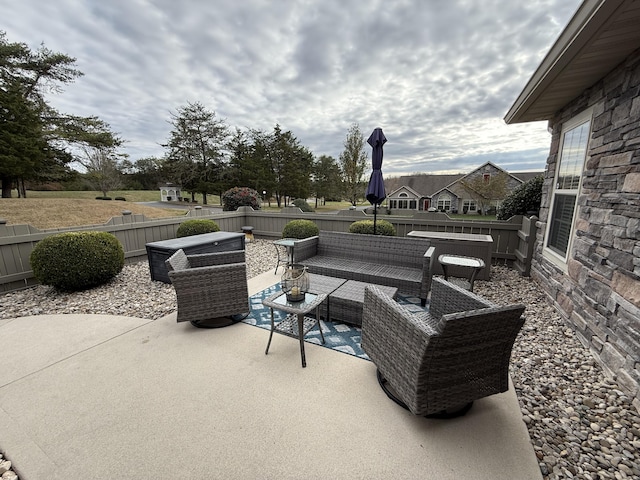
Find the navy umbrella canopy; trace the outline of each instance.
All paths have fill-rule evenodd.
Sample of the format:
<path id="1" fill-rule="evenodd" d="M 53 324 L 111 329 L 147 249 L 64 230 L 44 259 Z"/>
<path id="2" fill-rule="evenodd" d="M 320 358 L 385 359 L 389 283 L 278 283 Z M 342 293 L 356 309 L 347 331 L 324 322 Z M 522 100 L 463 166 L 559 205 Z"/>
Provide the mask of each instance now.
<path id="1" fill-rule="evenodd" d="M 377 212 L 377 206 L 383 202 L 386 196 L 382 172 L 383 145 L 387 140 L 381 128 L 375 128 L 367 141 L 372 147 L 372 165 L 373 169 L 366 192 L 366 198 L 374 207 L 374 234 L 376 234 Z"/>

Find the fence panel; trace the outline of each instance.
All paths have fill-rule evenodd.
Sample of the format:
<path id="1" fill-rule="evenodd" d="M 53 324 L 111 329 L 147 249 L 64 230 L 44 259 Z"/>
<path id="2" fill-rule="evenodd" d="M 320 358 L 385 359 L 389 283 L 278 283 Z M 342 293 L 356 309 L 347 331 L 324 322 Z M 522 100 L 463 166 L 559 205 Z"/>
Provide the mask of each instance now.
<path id="1" fill-rule="evenodd" d="M 308 219 L 317 224 L 320 230 L 346 232 L 354 221 L 373 218 L 363 212 L 348 210 L 332 214 L 305 213 L 291 209 L 281 212 L 254 211 L 246 206 L 237 211 L 208 214 L 203 210 L 191 210 L 189 215 L 152 220 L 140 215 L 125 214 L 121 217 L 115 217 L 105 224 L 62 229 L 40 230 L 28 225 L 12 225 L 0 224 L 0 292 L 6 292 L 37 284 L 31 271 L 29 257 L 36 243 L 47 236 L 64 231 L 81 231 L 94 230 L 112 232 L 124 246 L 126 262 L 130 263 L 146 259 L 146 243 L 176 238 L 178 226 L 189 217 L 213 219 L 220 227 L 221 231 L 240 232 L 245 225 L 252 225 L 255 237 L 270 239 L 280 238 L 286 223 L 296 219 Z M 383 218 L 393 224 L 399 236 L 405 236 L 412 230 L 483 234 L 491 235 L 493 239 L 492 256 L 493 262 L 515 263 L 521 274 L 528 275 L 535 241 L 535 221 L 520 217 L 515 217 L 506 222 L 469 220 L 453 220 L 444 214 L 426 213 L 408 217 L 384 215 Z"/>

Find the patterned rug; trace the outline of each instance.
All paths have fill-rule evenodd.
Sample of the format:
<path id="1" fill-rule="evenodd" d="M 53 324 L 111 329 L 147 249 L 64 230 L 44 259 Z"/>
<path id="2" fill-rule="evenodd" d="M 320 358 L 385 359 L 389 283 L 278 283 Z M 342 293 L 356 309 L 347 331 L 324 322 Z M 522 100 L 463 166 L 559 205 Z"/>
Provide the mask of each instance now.
<path id="1" fill-rule="evenodd" d="M 354 326 L 336 322 L 320 321 L 326 344 L 322 345 L 319 331 L 316 327 L 306 335 L 305 341 L 364 359 L 368 361 L 368 357 L 361 347 L 361 328 Z M 251 314 L 242 322 L 268 330 L 271 328 L 270 319 L 270 309 L 262 305 L 262 300 L 280 290 L 280 284 L 276 284 L 250 297 Z M 397 294 L 396 302 L 406 305 L 411 311 L 422 311 L 419 298 Z M 285 317 L 286 313 L 274 309 L 274 315 L 276 323 Z"/>

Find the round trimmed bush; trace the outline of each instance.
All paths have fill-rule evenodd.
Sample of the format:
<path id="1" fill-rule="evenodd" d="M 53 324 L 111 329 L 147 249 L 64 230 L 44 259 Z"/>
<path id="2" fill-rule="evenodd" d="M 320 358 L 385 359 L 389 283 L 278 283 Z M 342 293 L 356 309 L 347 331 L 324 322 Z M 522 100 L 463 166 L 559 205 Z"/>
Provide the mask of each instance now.
<path id="1" fill-rule="evenodd" d="M 191 220 L 187 220 L 181 223 L 177 230 L 176 234 L 178 238 L 183 237 L 207 233 L 217 232 L 221 230 L 215 221 L 208 219 L 193 219 Z"/>
<path id="2" fill-rule="evenodd" d="M 352 223 L 349 228 L 349 233 L 364 234 L 374 234 L 374 220 L 360 220 Z M 376 235 L 391 236 L 396 236 L 396 231 L 393 225 L 389 222 L 385 220 L 377 220 L 376 225 Z"/>
<path id="3" fill-rule="evenodd" d="M 314 212 L 314 209 L 310 206 L 306 200 L 302 199 L 297 199 L 292 202 L 292 206 L 293 205 L 299 208 L 303 212 Z"/>
<path id="4" fill-rule="evenodd" d="M 540 208 L 542 196 L 542 189 L 544 180 L 542 176 L 538 176 L 522 184 L 512 191 L 505 199 L 497 210 L 497 220 L 507 220 L 515 215 L 525 215 L 529 212 L 537 212 Z"/>
<path id="5" fill-rule="evenodd" d="M 319 229 L 315 223 L 309 220 L 299 219 L 297 220 L 293 220 L 287 223 L 284 228 L 282 234 L 282 238 L 289 238 L 302 239 L 319 235 Z"/>
<path id="6" fill-rule="evenodd" d="M 68 232 L 52 235 L 43 239 L 37 243 L 30 256 L 30 262 L 34 275 L 42 284 L 50 285 L 59 290 L 66 291 L 75 291 L 89 289 L 106 283 L 117 275 L 124 268 L 124 250 L 118 239 L 114 235 L 107 232 L 86 231 L 84 232 Z"/>
<path id="7" fill-rule="evenodd" d="M 260 196 L 256 190 L 246 187 L 233 187 L 222 194 L 223 211 L 235 211 L 238 207 L 245 206 L 249 206 L 256 210 L 260 210 Z"/>

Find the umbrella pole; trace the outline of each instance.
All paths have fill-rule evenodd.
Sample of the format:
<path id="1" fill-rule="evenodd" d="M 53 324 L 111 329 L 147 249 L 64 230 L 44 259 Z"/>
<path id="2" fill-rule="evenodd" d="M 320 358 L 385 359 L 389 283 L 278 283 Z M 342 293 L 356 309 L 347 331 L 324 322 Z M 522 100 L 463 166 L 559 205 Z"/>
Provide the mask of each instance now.
<path id="1" fill-rule="evenodd" d="M 377 204 L 374 204 L 374 219 L 373 234 L 376 235 L 376 231 L 377 213 Z"/>

